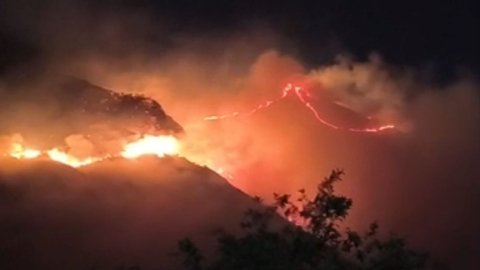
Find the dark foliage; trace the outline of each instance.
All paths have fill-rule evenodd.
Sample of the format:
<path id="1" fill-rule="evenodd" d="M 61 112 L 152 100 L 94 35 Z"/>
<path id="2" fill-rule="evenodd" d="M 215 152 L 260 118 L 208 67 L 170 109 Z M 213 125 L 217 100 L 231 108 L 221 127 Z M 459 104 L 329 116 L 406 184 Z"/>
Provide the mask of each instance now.
<path id="1" fill-rule="evenodd" d="M 378 224 L 372 223 L 368 231 L 361 233 L 347 229 L 342 229 L 341 225 L 352 205 L 351 199 L 335 194 L 334 186 L 336 182 L 341 181 L 343 172 L 335 169 L 331 174 L 320 183 L 313 199 L 309 198 L 304 190 L 300 190 L 298 198 L 294 201 L 289 194 L 282 195 L 274 194 L 275 203 L 265 207 L 261 205 L 255 209 L 248 209 L 245 213 L 245 218 L 241 225 L 243 233 L 239 236 L 228 233 L 222 233 L 217 240 L 218 248 L 217 253 L 212 260 L 206 260 L 191 240 L 185 239 L 179 242 L 180 251 L 184 256 L 184 268 L 190 270 L 314 270 L 318 269 L 327 270 L 400 270 L 433 269 L 427 255 L 410 250 L 403 239 L 393 235 L 383 240 L 377 236 Z M 279 214 L 290 221 L 281 228 L 277 228 Z M 256 196 L 255 200 L 260 204 L 262 200 Z"/>

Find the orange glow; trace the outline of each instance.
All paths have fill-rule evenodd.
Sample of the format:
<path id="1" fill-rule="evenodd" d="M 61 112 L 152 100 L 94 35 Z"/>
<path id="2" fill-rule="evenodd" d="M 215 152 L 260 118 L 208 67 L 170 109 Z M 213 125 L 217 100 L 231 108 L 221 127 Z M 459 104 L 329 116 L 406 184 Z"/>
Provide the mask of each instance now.
<path id="1" fill-rule="evenodd" d="M 56 148 L 53 149 L 48 151 L 47 154 L 51 160 L 55 161 L 74 167 L 78 167 L 90 164 L 97 161 L 102 160 L 102 158 L 86 157 L 88 158 L 82 159 L 81 159 L 59 150 Z"/>
<path id="2" fill-rule="evenodd" d="M 154 155 L 160 157 L 167 155 L 181 155 L 181 146 L 176 137 L 169 135 L 145 135 L 138 139 L 124 145 L 123 149 L 120 153 L 101 156 L 96 156 L 78 157 L 71 153 L 55 148 L 49 150 L 43 151 L 32 149 L 27 149 L 20 143 L 12 143 L 8 152 L 3 155 L 19 159 L 29 159 L 44 158 L 70 166 L 75 168 L 95 163 L 109 158 L 118 157 L 129 159 L 134 159 L 146 155 Z M 194 155 L 190 156 L 187 151 L 185 154 L 199 165 L 206 166 L 228 179 L 233 179 L 234 177 L 224 169 L 219 167 L 211 160 L 204 162 L 205 158 L 204 156 L 199 157 Z"/>
<path id="3" fill-rule="evenodd" d="M 5 155 L 20 159 L 32 159 L 42 157 L 47 157 L 51 160 L 73 167 L 80 167 L 100 161 L 110 157 L 120 156 L 124 158 L 133 159 L 145 155 L 154 155 L 161 157 L 168 155 L 178 154 L 178 143 L 176 137 L 162 135 L 158 136 L 146 135 L 143 137 L 130 143 L 125 144 L 120 155 L 111 155 L 99 157 L 90 156 L 81 158 L 56 148 L 51 149 L 43 152 L 39 150 L 31 149 L 25 149 L 23 145 L 19 143 L 15 143 L 10 146 L 10 151 Z"/>
<path id="4" fill-rule="evenodd" d="M 131 159 L 132 158 L 136 158 L 143 155 L 157 155 L 158 157 L 162 157 L 166 155 L 172 155 L 178 153 L 178 146 L 177 139 L 172 136 L 157 136 L 147 135 L 142 138 L 134 142 L 127 144 L 121 154 L 122 157 Z"/>
<path id="5" fill-rule="evenodd" d="M 44 151 L 33 149 L 25 148 L 22 143 L 17 141 L 11 144 L 10 148 L 6 155 L 19 159 L 24 159 L 47 158 L 54 161 L 74 167 L 79 167 L 94 163 L 112 157 L 122 157 L 128 159 L 134 159 L 146 155 L 154 155 L 160 157 L 167 155 L 177 155 L 184 156 L 200 165 L 206 166 L 210 168 L 226 178 L 231 180 L 235 177 L 229 172 L 232 168 L 220 160 L 213 161 L 209 155 L 203 152 L 197 153 L 188 150 L 196 141 L 186 142 L 179 142 L 176 137 L 169 135 L 154 135 L 146 134 L 135 140 L 120 144 L 120 148 L 114 150 L 114 153 L 103 154 L 99 156 L 94 154 L 88 154 L 79 156 L 75 151 L 65 151 L 60 148 L 54 148 Z M 289 83 L 283 88 L 280 96 L 275 99 L 265 101 L 251 110 L 244 112 L 234 112 L 230 114 L 211 116 L 203 118 L 206 121 L 212 121 L 243 116 L 248 116 L 253 114 L 260 110 L 265 109 L 286 98 L 292 97 L 299 101 L 302 105 L 310 111 L 318 122 L 333 129 L 354 132 L 363 132 L 374 133 L 396 128 L 394 125 L 387 125 L 371 128 L 363 128 L 343 127 L 332 123 L 326 120 L 322 117 L 311 103 L 315 98 L 303 87 Z"/>
<path id="6" fill-rule="evenodd" d="M 292 95 L 296 96 L 301 103 L 307 108 L 311 111 L 317 121 L 324 125 L 333 129 L 342 130 L 353 132 L 360 132 L 373 133 L 380 132 L 386 130 L 395 129 L 395 126 L 391 124 L 381 126 L 373 128 L 362 128 L 342 127 L 332 123 L 328 121 L 321 117 L 317 110 L 314 108 L 309 100 L 313 100 L 313 96 L 307 90 L 300 86 L 296 86 L 290 83 L 283 88 L 280 97 L 274 100 L 268 100 L 249 111 L 244 113 L 236 112 L 230 114 L 209 116 L 204 118 L 205 121 L 213 121 L 226 119 L 243 115 L 247 116 L 255 113 L 260 110 L 267 108 L 273 104 L 283 99 Z"/>
<path id="7" fill-rule="evenodd" d="M 24 147 L 20 144 L 16 143 L 12 145 L 9 155 L 12 157 L 19 159 L 30 159 L 39 157 L 41 155 L 41 151 L 34 149 L 24 149 Z"/>

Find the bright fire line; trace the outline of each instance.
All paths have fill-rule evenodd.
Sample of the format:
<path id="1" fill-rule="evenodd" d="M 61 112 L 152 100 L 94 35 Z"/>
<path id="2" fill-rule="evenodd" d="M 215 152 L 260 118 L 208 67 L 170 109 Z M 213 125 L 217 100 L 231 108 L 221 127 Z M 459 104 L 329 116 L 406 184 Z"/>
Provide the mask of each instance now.
<path id="1" fill-rule="evenodd" d="M 146 135 L 135 141 L 128 143 L 123 147 L 123 151 L 117 156 L 129 159 L 134 159 L 146 155 L 155 155 L 159 157 L 178 154 L 179 150 L 178 140 L 174 136 L 168 135 L 161 135 L 157 136 L 151 135 Z M 43 152 L 39 150 L 26 148 L 20 143 L 14 143 L 10 148 L 10 152 L 6 155 L 18 159 L 33 159 L 43 157 L 47 157 L 51 160 L 68 165 L 72 167 L 79 167 L 94 163 L 115 156 L 93 157 L 94 156 L 81 158 L 70 154 L 57 148 L 54 148 Z"/>
<path id="2" fill-rule="evenodd" d="M 244 115 L 247 116 L 254 114 L 258 111 L 269 107 L 273 104 L 284 99 L 292 95 L 296 96 L 299 101 L 307 108 L 311 111 L 317 121 L 324 125 L 333 129 L 342 130 L 353 132 L 359 132 L 374 133 L 392 129 L 395 129 L 395 125 L 391 124 L 381 126 L 373 128 L 362 128 L 342 127 L 334 124 L 326 120 L 320 116 L 319 112 L 315 109 L 311 103 L 312 95 L 308 91 L 303 88 L 299 86 L 295 86 L 289 82 L 282 90 L 281 96 L 274 100 L 268 100 L 249 111 L 243 113 L 239 112 L 235 112 L 230 114 L 218 115 L 209 116 L 204 118 L 205 121 L 212 121 L 221 120 Z"/>

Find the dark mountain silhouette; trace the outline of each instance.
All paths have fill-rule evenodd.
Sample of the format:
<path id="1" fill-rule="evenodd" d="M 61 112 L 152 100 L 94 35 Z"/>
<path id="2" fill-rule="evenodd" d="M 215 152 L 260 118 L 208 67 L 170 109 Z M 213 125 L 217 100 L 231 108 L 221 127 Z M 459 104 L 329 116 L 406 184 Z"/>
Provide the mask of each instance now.
<path id="1" fill-rule="evenodd" d="M 182 132 L 182 127 L 169 116 L 165 112 L 159 103 L 153 99 L 138 95 L 118 93 L 92 84 L 84 80 L 77 80 L 73 79 L 66 82 L 59 87 L 60 92 L 53 92 L 54 96 L 62 101 L 61 112 L 66 113 L 73 111 L 110 118 L 110 121 L 115 121 L 115 118 L 123 118 L 132 119 L 139 122 L 145 128 L 174 132 Z"/>
<path id="2" fill-rule="evenodd" d="M 182 262 L 175 254 L 178 240 L 186 236 L 191 236 L 208 247 L 215 228 L 227 228 L 231 230 L 237 228 L 244 210 L 255 202 L 250 197 L 230 185 L 226 180 L 207 168 L 195 165 L 182 158 L 170 157 L 163 158 L 145 157 L 137 160 L 126 160 L 122 159 L 108 160 L 77 169 L 49 161 L 4 159 L 0 161 L 0 244 L 0 269 L 73 269 L 115 269 L 122 264 L 126 266 L 138 264 L 144 269 L 174 269 Z"/>
<path id="3" fill-rule="evenodd" d="M 25 138 L 27 142 L 39 148 L 56 146 L 61 145 L 66 137 L 73 134 L 81 134 L 87 137 L 95 137 L 96 133 L 116 132 L 125 135 L 143 133 L 164 133 L 175 134 L 183 132 L 183 128 L 168 115 L 157 101 L 140 95 L 118 93 L 92 84 L 84 80 L 72 79 L 60 79 L 45 85 L 0 92 L 0 135 L 6 135 L 14 133 L 19 133 Z"/>

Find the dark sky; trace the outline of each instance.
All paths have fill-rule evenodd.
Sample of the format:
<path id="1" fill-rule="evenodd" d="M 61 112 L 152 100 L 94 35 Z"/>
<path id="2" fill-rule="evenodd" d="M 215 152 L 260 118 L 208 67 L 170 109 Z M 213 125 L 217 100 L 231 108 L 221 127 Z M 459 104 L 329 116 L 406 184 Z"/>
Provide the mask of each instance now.
<path id="1" fill-rule="evenodd" d="M 306 61 L 318 62 L 316 51 L 329 41 L 336 40 L 341 43 L 350 51 L 356 55 L 363 56 L 376 49 L 390 61 L 402 64 L 420 64 L 426 61 L 432 61 L 444 66 L 455 65 L 465 65 L 478 67 L 479 53 L 479 1 L 334 1 L 221 1 L 217 2 L 189 1 L 152 1 L 152 7 L 159 10 L 166 9 L 171 15 L 181 17 L 185 27 L 220 28 L 238 27 L 250 21 L 264 21 L 278 31 L 294 40 Z"/>
<path id="2" fill-rule="evenodd" d="M 97 10 L 113 11 L 118 10 L 145 10 L 155 18 L 161 18 L 163 24 L 170 33 L 216 33 L 220 35 L 233 31 L 258 25 L 262 25 L 271 29 L 289 41 L 287 50 L 303 60 L 308 65 L 317 66 L 325 60 L 325 55 L 331 56 L 331 52 L 347 51 L 362 59 L 373 51 L 379 52 L 387 62 L 400 66 L 433 67 L 436 74 L 440 77 L 454 74 L 455 69 L 464 68 L 478 72 L 480 64 L 479 17 L 479 2 L 463 0 L 457 1 L 269 1 L 213 1 L 144 0 L 140 1 L 91 1 L 90 8 Z M 8 66 L 37 56 L 41 51 L 32 39 L 18 34 L 13 28 L 10 22 L 0 19 L 0 70 Z M 9 12 L 6 4 L 0 6 L 0 14 Z"/>

